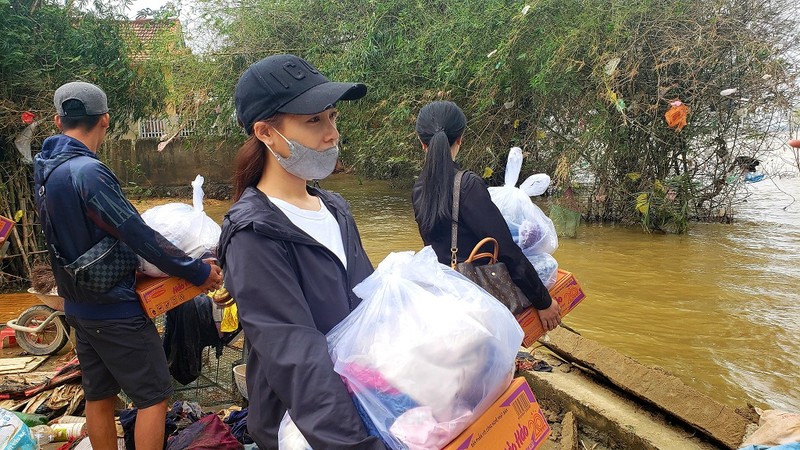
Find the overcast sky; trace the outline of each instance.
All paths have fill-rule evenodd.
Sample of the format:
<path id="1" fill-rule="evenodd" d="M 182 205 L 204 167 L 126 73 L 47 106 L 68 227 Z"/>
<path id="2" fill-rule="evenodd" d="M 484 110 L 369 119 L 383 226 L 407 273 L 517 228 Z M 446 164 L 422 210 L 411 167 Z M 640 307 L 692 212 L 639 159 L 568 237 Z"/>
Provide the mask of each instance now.
<path id="1" fill-rule="evenodd" d="M 133 19 L 138 11 L 143 9 L 148 8 L 155 10 L 159 8 L 168 2 L 165 0 L 134 0 L 131 5 L 126 14 L 128 17 Z"/>

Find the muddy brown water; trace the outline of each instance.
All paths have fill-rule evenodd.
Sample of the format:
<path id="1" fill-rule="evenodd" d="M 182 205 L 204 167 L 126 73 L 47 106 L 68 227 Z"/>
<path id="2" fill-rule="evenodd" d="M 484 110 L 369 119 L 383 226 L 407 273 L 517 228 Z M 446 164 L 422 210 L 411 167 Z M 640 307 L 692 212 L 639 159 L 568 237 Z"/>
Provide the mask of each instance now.
<path id="1" fill-rule="evenodd" d="M 757 406 L 800 410 L 800 303 L 797 291 L 800 281 L 800 266 L 796 263 L 800 248 L 800 202 L 783 209 L 792 200 L 778 189 L 800 197 L 799 178 L 767 180 L 748 186 L 748 199 L 739 209 L 736 224 L 695 224 L 686 236 L 646 234 L 640 229 L 614 226 L 581 226 L 576 239 L 562 239 L 554 255 L 562 268 L 574 272 L 589 298 L 564 320 L 585 336 L 618 350 L 646 364 L 665 368 L 693 387 L 726 404 L 739 408 L 749 401 Z M 354 176 L 338 175 L 322 182 L 323 187 L 341 193 L 351 204 L 366 249 L 375 266 L 391 251 L 418 250 L 422 246 L 412 214 L 409 190 L 394 189 L 382 181 L 361 181 Z M 0 323 L 14 317 L 37 300 L 27 294 L 0 296 Z M 209 216 L 220 222 L 230 203 L 210 200 L 205 205 Z M 163 199 L 134 203 L 142 212 L 150 206 L 177 200 Z"/>

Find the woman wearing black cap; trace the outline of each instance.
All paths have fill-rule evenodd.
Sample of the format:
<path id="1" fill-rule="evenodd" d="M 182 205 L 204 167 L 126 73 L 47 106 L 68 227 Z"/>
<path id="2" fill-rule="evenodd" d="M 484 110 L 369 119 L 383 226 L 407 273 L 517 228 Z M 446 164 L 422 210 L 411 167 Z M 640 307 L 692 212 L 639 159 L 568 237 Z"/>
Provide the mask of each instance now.
<path id="1" fill-rule="evenodd" d="M 433 248 L 442 264 L 450 265 L 452 257 L 452 217 L 454 180 L 459 170 L 454 160 L 461 147 L 463 134 L 466 126 L 466 118 L 463 112 L 455 103 L 447 101 L 437 101 L 424 106 L 419 112 L 416 124 L 416 132 L 426 154 L 423 169 L 412 191 L 412 201 L 416 219 L 423 242 Z M 551 297 L 530 262 L 513 239 L 503 216 L 492 201 L 485 183 L 478 175 L 467 170 L 462 176 L 459 192 L 460 196 L 457 233 L 457 261 L 464 262 L 479 241 L 486 237 L 495 237 L 499 246 L 499 260 L 505 264 L 514 282 L 537 310 L 544 328 L 548 331 L 554 329 L 561 321 L 560 307 Z"/>
<path id="2" fill-rule="evenodd" d="M 275 55 L 251 65 L 240 78 L 235 92 L 236 115 L 250 137 L 236 156 L 234 181 L 235 203 L 225 217 L 220 244 L 220 262 L 225 272 L 225 285 L 237 303 L 241 323 L 251 347 L 246 374 L 249 402 L 248 431 L 261 450 L 277 449 L 279 424 L 286 410 L 314 449 L 386 449 L 378 438 L 369 436 L 339 375 L 334 372 L 324 335 L 356 307 L 360 301 L 352 292 L 352 288 L 374 271 L 361 243 L 359 234 L 346 201 L 337 194 L 307 186 L 307 181 L 325 178 L 333 171 L 338 157 L 337 100 L 355 100 L 367 94 L 364 84 L 332 82 L 301 58 L 291 55 Z"/>

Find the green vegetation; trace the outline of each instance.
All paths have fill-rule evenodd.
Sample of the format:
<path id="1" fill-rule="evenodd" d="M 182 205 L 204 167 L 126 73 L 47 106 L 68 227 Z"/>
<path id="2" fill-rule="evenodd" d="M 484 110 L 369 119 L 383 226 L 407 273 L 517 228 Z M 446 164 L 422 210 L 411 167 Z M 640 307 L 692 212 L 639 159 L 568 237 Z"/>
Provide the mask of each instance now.
<path id="1" fill-rule="evenodd" d="M 4 260 L 11 273 L 27 274 L 40 240 L 30 196 L 30 167 L 20 161 L 12 142 L 24 128 L 20 114 L 31 110 L 42 121 L 33 142 L 54 131 L 50 123 L 52 91 L 63 82 L 78 79 L 100 83 L 108 94 L 114 124 L 120 125 L 149 115 L 178 115 L 198 133 L 229 136 L 234 142 L 245 139 L 235 122 L 232 95 L 238 77 L 248 65 L 272 53 L 291 52 L 307 58 L 334 79 L 367 82 L 371 93 L 358 103 L 341 105 L 342 161 L 358 174 L 410 183 L 419 170 L 423 155 L 413 131 L 416 112 L 428 101 L 450 99 L 463 106 L 469 121 L 460 161 L 464 167 L 486 174 L 491 184 L 500 182 L 509 146 L 518 145 L 527 153 L 522 176 L 541 171 L 553 176 L 556 204 L 580 210 L 585 220 L 639 223 L 646 229 L 683 233 L 692 220 L 730 220 L 743 169 L 736 157 L 762 158 L 797 103 L 797 65 L 789 52 L 800 44 L 792 0 L 709 0 L 537 0 L 526 3 L 507 0 L 198 0 L 200 19 L 196 41 L 208 44 L 201 52 L 189 53 L 179 35 L 161 35 L 144 46 L 135 42 L 121 17 L 99 1 L 89 13 L 69 2 L 64 6 L 52 0 L 0 0 L 0 141 L 4 151 L 0 163 L 0 215 L 22 211 L 19 259 Z M 677 99 L 689 107 L 688 123 L 680 132 L 666 126 L 665 113 Z M 168 22 L 178 14 L 174 5 L 144 13 Z"/>
<path id="2" fill-rule="evenodd" d="M 742 186 L 737 156 L 761 157 L 769 151 L 768 140 L 796 100 L 796 65 L 788 59 L 787 51 L 799 42 L 790 1 L 710 0 L 689 1 L 541 0 L 529 4 L 504 0 L 433 1 L 378 0 L 202 1 L 206 31 L 220 37 L 219 44 L 202 58 L 209 72 L 206 92 L 215 100 L 216 120 L 230 120 L 233 108 L 229 98 L 237 78 L 248 64 L 276 52 L 294 52 L 309 59 L 333 78 L 365 81 L 370 87 L 369 97 L 354 105 L 342 105 L 343 160 L 360 174 L 411 181 L 423 158 L 412 129 L 416 112 L 424 103 L 441 98 L 457 101 L 466 111 L 469 124 L 460 161 L 467 167 L 483 174 L 485 166 L 495 170 L 491 182 L 499 183 L 508 148 L 519 144 L 528 155 L 522 174 L 544 171 L 554 176 L 557 196 L 572 187 L 585 218 L 643 224 L 644 228 L 684 233 L 690 220 L 729 220 L 736 191 Z M 664 114 L 675 99 L 689 106 L 688 125 L 679 132 L 666 126 Z M 736 87 L 737 93 L 723 97 L 719 92 Z"/>
<path id="3" fill-rule="evenodd" d="M 19 218 L 9 253 L 0 268 L 0 284 L 22 280 L 30 277 L 31 268 L 37 258 L 43 257 L 41 231 L 36 217 L 31 190 L 32 180 L 31 165 L 22 161 L 13 141 L 28 125 L 21 120 L 24 112 L 31 112 L 40 122 L 33 135 L 34 154 L 42 138 L 56 131 L 52 121 L 54 110 L 52 100 L 55 89 L 65 82 L 80 80 L 98 83 L 107 92 L 113 125 L 119 126 L 163 108 L 167 89 L 160 71 L 136 63 L 130 56 L 139 52 L 138 44 L 130 35 L 123 18 L 98 1 L 93 12 L 82 11 L 69 1 L 65 7 L 52 0 L 0 0 L 0 83 L 0 204 L 0 215 Z"/>

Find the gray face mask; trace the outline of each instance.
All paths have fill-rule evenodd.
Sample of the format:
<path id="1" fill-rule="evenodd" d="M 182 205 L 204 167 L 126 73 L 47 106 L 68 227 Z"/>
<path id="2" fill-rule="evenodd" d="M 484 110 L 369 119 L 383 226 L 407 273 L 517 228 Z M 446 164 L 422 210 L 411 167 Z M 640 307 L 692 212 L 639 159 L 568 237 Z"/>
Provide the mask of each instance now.
<path id="1" fill-rule="evenodd" d="M 287 158 L 283 158 L 267 146 L 282 167 L 288 172 L 300 178 L 308 181 L 313 180 L 323 179 L 330 175 L 335 168 L 339 152 L 338 146 L 334 146 L 325 150 L 318 151 L 305 146 L 295 141 L 291 141 L 275 130 L 288 144 L 290 151 L 290 156 Z"/>

